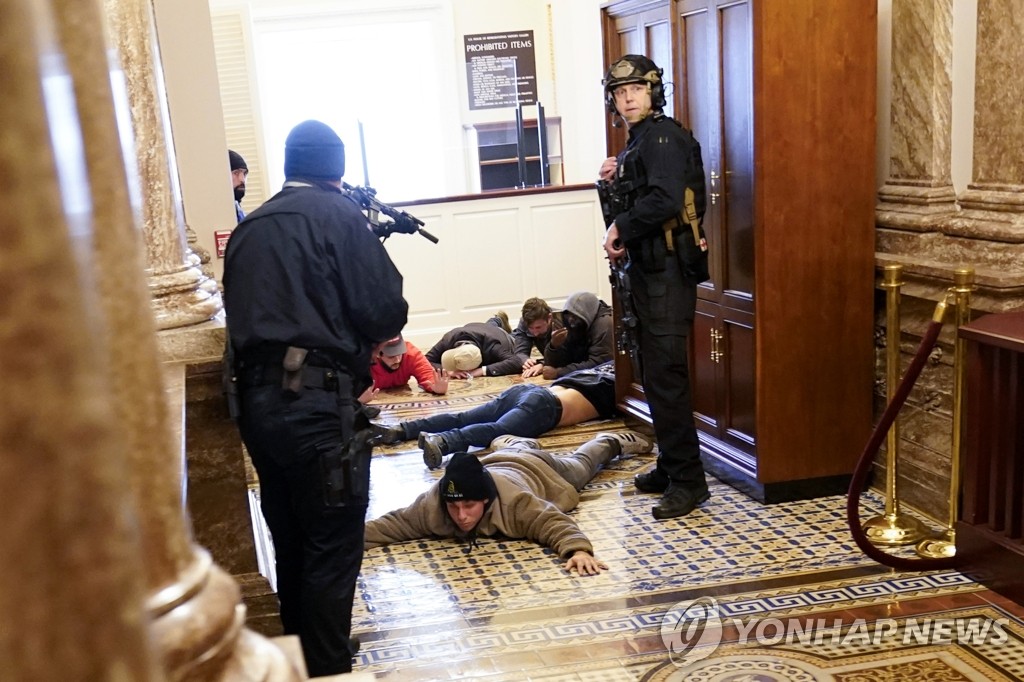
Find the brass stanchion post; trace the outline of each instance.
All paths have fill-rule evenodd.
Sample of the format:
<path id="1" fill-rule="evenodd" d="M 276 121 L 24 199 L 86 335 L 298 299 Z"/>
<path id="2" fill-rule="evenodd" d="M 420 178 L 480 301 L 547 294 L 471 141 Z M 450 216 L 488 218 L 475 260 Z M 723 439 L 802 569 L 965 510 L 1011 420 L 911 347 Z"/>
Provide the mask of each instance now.
<path id="1" fill-rule="evenodd" d="M 971 293 L 974 288 L 974 269 L 969 267 L 957 268 L 954 274 L 954 285 L 950 290 L 955 299 L 955 310 L 954 373 L 951 456 L 951 466 L 948 519 L 946 528 L 937 538 L 923 540 L 916 547 L 917 554 L 926 558 L 943 558 L 956 556 L 955 526 L 959 513 L 959 498 L 962 439 L 962 417 L 964 397 L 966 344 L 959 336 L 959 328 L 970 320 L 970 305 Z"/>
<path id="2" fill-rule="evenodd" d="M 886 461 L 886 486 L 885 513 L 867 520 L 861 525 L 866 536 L 875 546 L 896 546 L 916 543 L 930 535 L 930 531 L 917 519 L 901 512 L 897 492 L 897 479 L 899 448 L 899 423 L 897 418 L 893 423 L 887 434 Z M 902 285 L 902 265 L 892 264 L 884 266 L 882 288 L 886 290 L 886 366 L 887 400 L 892 401 L 900 379 L 900 289 Z"/>

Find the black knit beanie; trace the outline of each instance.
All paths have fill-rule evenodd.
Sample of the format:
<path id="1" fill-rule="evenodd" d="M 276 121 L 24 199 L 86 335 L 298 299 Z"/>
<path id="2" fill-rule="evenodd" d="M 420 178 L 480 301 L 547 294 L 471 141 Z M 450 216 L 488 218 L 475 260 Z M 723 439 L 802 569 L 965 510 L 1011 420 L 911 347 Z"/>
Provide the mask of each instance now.
<path id="1" fill-rule="evenodd" d="M 345 162 L 344 145 L 336 133 L 327 124 L 314 120 L 307 120 L 294 127 L 286 138 L 284 168 L 286 179 L 299 178 L 336 181 L 341 179 L 345 171 Z"/>
<path id="2" fill-rule="evenodd" d="M 487 472 L 477 457 L 465 452 L 456 452 L 452 457 L 446 467 L 445 473 L 440 482 L 439 488 L 441 497 L 444 502 L 451 502 L 463 500 L 494 500 L 497 496 L 497 491 L 491 475 Z"/>
<path id="3" fill-rule="evenodd" d="M 228 149 L 229 157 L 230 171 L 241 170 L 249 171 L 247 165 L 243 157 L 235 151 Z"/>

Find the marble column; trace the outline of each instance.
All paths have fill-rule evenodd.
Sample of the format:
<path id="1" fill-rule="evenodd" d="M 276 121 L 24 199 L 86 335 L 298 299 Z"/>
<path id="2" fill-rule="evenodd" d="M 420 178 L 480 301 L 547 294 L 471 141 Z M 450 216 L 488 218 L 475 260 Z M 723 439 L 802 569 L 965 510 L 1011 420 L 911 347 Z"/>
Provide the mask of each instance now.
<path id="1" fill-rule="evenodd" d="M 149 0 L 103 0 L 106 18 L 119 55 L 130 106 L 141 193 L 141 210 L 152 304 L 159 329 L 179 328 L 210 320 L 223 308 L 217 283 L 204 273 L 201 260 L 189 247 L 187 237 L 163 80 L 163 75 L 152 7 Z"/>
<path id="2" fill-rule="evenodd" d="M 960 235 L 1016 245 L 1024 244 L 1024 147 L 1024 109 L 1020 104 L 1024 91 L 1024 43 L 1020 40 L 1024 27 L 1024 5 L 1017 0 L 986 0 L 978 3 L 973 162 L 972 182 L 959 198 L 964 214 L 951 223 L 952 231 Z M 1014 250 L 1018 260 L 1024 251 L 1018 246 Z M 1023 277 L 1016 284 L 1024 284 Z"/>
<path id="3" fill-rule="evenodd" d="M 147 643 L 143 571 L 130 491 L 125 477 L 126 445 L 120 435 L 108 397 L 107 375 L 93 330 L 102 313 L 95 298 L 80 286 L 92 231 L 80 131 L 66 67 L 76 56 L 60 52 L 48 3 L 33 0 L 0 0 L 0 67 L 5 89 L 0 101 L 0 286 L 0 508 L 0 677 L 11 682 L 56 682 L 66 680 L 164 680 Z M 61 158 L 55 158 L 53 144 L 60 144 Z"/>
<path id="4" fill-rule="evenodd" d="M 208 552 L 194 544 L 182 505 L 183 449 L 181 429 L 172 424 L 156 339 L 156 329 L 149 293 L 141 275 L 144 270 L 143 242 L 131 209 L 127 186 L 134 169 L 125 169 L 119 143 L 115 103 L 111 82 L 99 3 L 92 0 L 53 0 L 71 67 L 83 133 L 95 224 L 91 270 L 107 330 L 103 352 L 107 360 L 106 388 L 112 399 L 115 419 L 127 444 L 127 470 L 141 542 L 151 639 L 169 680 L 294 680 L 300 677 L 278 648 L 243 627 L 245 611 L 236 582 L 210 560 Z M 165 170 L 162 159 L 150 169 L 154 174 Z M 154 203 L 160 204 L 170 196 L 161 191 Z M 132 119 L 138 120 L 135 97 Z M 147 139 L 136 130 L 136 141 Z M 152 224 L 144 224 L 148 238 Z M 179 203 L 162 205 L 171 210 Z"/>
<path id="5" fill-rule="evenodd" d="M 0 642 L 11 636 L 15 656 L 2 655 L 5 680 L 23 659 L 33 672 L 13 679 L 299 680 L 302 676 L 278 647 L 243 627 L 245 613 L 236 583 L 193 542 L 182 504 L 182 433 L 172 423 L 144 270 L 142 240 L 129 199 L 129 180 L 136 169 L 125 169 L 111 78 L 115 68 L 105 46 L 100 5 L 96 0 L 0 0 L 0 72 L 5 74 L 5 97 L 0 99 L 0 176 L 8 196 L 0 209 L 0 283 L 6 295 L 0 308 L 0 370 L 5 389 L 0 418 L 0 499 L 17 510 L 0 529 L 2 614 L 5 619 L 24 617 L 13 627 L 0 628 Z M 51 53 L 40 59 L 20 39 L 33 33 L 8 6 L 32 6 L 39 16 L 51 6 L 61 54 Z M 16 66 L 43 64 L 47 108 L 38 96 L 40 75 Z"/>
<path id="6" fill-rule="evenodd" d="M 952 102 L 952 0 L 921 2 L 917 0 L 892 0 L 892 82 L 890 175 L 878 194 L 877 221 L 880 226 L 913 231 L 930 231 L 935 229 L 939 219 L 956 211 L 955 194 L 952 182 L 950 145 Z"/>
<path id="7" fill-rule="evenodd" d="M 956 268 L 967 265 L 975 269 L 976 290 L 971 301 L 976 310 L 995 313 L 1024 307 L 1024 158 L 1020 153 L 1024 140 L 1024 113 L 1018 105 L 1024 91 L 1019 75 L 1024 68 L 1024 50 L 1017 32 L 1024 27 L 1024 6 L 1016 0 L 986 0 L 978 3 L 972 174 L 973 181 L 956 199 L 955 210 L 949 210 L 949 68 L 951 0 L 932 2 L 893 0 L 893 175 L 880 192 L 877 210 L 877 259 L 880 264 L 895 262 L 905 265 L 905 294 L 935 300 L 942 298 Z M 908 184 L 905 169 L 919 167 L 921 158 L 932 158 L 929 175 Z M 931 80 L 921 76 L 923 62 L 943 63 Z M 912 93 L 905 83 L 919 84 Z"/>

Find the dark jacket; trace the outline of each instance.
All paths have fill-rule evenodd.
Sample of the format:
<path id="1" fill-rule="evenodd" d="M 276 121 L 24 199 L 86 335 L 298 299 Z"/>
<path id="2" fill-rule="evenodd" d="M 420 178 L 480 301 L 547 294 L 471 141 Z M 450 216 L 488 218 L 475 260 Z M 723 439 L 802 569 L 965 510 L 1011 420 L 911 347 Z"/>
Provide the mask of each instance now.
<path id="1" fill-rule="evenodd" d="M 577 370 L 590 368 L 612 359 L 614 339 L 614 326 L 611 307 L 591 292 L 577 292 L 568 296 L 562 312 L 569 312 L 586 323 L 586 329 L 582 332 L 570 329 L 569 334 L 558 349 L 548 345 L 544 354 L 545 365 L 558 368 L 558 376 L 560 377 Z"/>
<path id="2" fill-rule="evenodd" d="M 528 325 L 521 317 L 519 323 L 512 333 L 514 344 L 514 352 L 524 360 L 530 357 L 534 347 L 543 356 L 553 332 L 563 328 L 560 312 L 553 312 L 548 331 L 543 336 L 531 336 L 528 331 Z"/>
<path id="3" fill-rule="evenodd" d="M 226 319 L 233 346 L 240 359 L 260 353 L 266 348 L 292 346 L 323 351 L 357 378 L 368 381 L 372 346 L 398 334 L 407 322 L 408 306 L 402 295 L 402 277 L 379 240 L 366 228 L 366 219 L 354 203 L 339 192 L 305 186 L 284 189 L 246 217 L 233 232 L 226 249 L 224 279 Z"/>
<path id="4" fill-rule="evenodd" d="M 463 342 L 470 342 L 481 350 L 482 365 L 486 367 L 488 376 L 498 376 L 520 372 L 522 363 L 517 361 L 513 348 L 512 336 L 494 323 L 473 322 L 449 331 L 426 353 L 426 358 L 431 364 L 439 367 L 442 354 Z"/>

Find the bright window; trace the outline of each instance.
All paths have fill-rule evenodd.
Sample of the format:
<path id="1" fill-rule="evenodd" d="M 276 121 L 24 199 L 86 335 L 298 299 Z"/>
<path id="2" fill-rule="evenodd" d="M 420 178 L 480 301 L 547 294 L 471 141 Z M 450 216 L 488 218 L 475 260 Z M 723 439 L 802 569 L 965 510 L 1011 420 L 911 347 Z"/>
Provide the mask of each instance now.
<path id="1" fill-rule="evenodd" d="M 319 119 L 334 128 L 346 146 L 346 182 L 355 185 L 369 184 L 378 190 L 378 198 L 387 203 L 464 193 L 464 174 L 443 159 L 462 156 L 454 84 L 444 75 L 452 58 L 444 41 L 439 10 L 406 10 L 257 20 L 254 25 L 260 107 L 271 185 L 276 190 L 283 183 L 284 141 L 292 126 L 306 119 Z M 369 182 L 364 175 L 364 159 L 360 143 L 360 122 L 365 149 L 365 166 Z"/>

